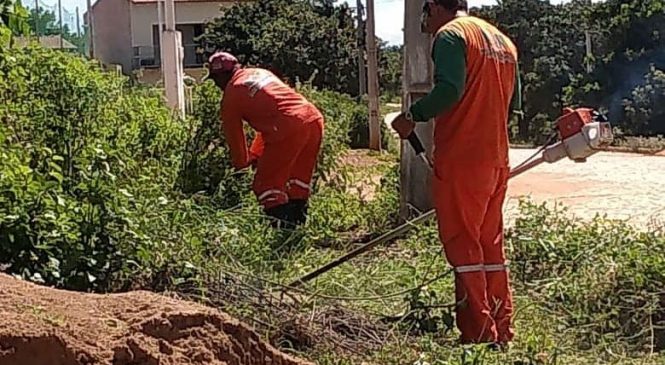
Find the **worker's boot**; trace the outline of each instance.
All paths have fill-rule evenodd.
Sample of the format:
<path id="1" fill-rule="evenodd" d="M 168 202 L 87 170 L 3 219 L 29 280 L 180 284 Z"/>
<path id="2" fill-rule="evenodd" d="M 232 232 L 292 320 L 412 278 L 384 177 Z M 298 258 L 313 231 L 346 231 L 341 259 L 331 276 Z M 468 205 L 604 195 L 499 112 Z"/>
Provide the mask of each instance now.
<path id="1" fill-rule="evenodd" d="M 288 203 L 266 209 L 264 211 L 267 216 L 271 217 L 271 227 L 279 229 L 294 229 L 295 225 L 292 218 L 292 213 L 291 213 L 293 209 L 291 203 Z"/>
<path id="2" fill-rule="evenodd" d="M 299 199 L 290 200 L 290 204 L 292 205 L 291 215 L 292 214 L 291 218 L 294 224 L 299 226 L 305 224 L 307 220 L 308 208 L 308 200 L 303 199 L 297 200 Z"/>

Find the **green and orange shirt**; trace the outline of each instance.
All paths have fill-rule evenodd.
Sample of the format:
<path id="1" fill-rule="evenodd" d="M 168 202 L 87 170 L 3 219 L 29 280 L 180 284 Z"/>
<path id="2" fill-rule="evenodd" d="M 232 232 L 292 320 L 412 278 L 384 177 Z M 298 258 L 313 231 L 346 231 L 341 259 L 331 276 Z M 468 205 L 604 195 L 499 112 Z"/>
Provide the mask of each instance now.
<path id="1" fill-rule="evenodd" d="M 508 121 L 511 108 L 521 109 L 521 87 L 520 83 L 517 50 L 512 41 L 492 25 L 481 19 L 471 16 L 460 16 L 442 27 L 437 33 L 432 52 L 432 58 L 435 64 L 434 87 L 430 93 L 412 105 L 410 109 L 415 121 L 423 123 L 435 117 L 434 136 L 434 155 L 435 163 L 444 165 L 469 163 L 500 167 L 508 167 Z"/>

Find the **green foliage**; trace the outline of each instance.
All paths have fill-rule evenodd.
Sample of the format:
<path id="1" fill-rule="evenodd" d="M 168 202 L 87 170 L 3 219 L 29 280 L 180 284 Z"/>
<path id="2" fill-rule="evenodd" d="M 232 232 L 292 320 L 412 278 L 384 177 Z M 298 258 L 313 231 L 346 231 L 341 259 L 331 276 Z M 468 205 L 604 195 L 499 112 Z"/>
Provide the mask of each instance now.
<path id="1" fill-rule="evenodd" d="M 71 289 L 111 290 L 131 287 L 165 288 L 186 279 L 195 278 L 212 258 L 231 254 L 246 265 L 264 267 L 272 260 L 272 245 L 285 239 L 268 228 L 250 191 L 251 171 L 235 172 L 230 167 L 227 147 L 219 129 L 220 94 L 211 83 L 197 85 L 195 92 L 195 113 L 185 120 L 178 119 L 164 106 L 161 93 L 154 89 L 129 86 L 128 80 L 111 73 L 102 73 L 95 63 L 61 52 L 29 47 L 0 54 L 0 97 L 4 101 L 0 108 L 0 243 L 0 262 L 7 271 L 36 281 Z M 324 178 L 338 172 L 339 157 L 348 147 L 350 131 L 358 105 L 339 94 L 302 87 L 302 91 L 323 109 L 326 119 L 326 131 L 317 174 Z M 343 231 L 354 225 L 354 219 L 377 225 L 386 223 L 385 207 L 373 211 L 382 216 L 358 214 L 361 204 L 350 204 L 341 184 L 337 190 L 317 186 L 316 206 L 311 208 L 322 218 L 331 213 L 344 218 L 337 227 Z M 320 230 L 329 222 L 313 217 L 308 229 Z M 301 246 L 309 240 L 301 233 L 290 239 Z M 334 228 L 327 236 L 336 236 Z"/>
<path id="2" fill-rule="evenodd" d="M 182 167 L 176 185 L 179 190 L 187 194 L 203 192 L 217 196 L 217 203 L 223 208 L 233 207 L 241 202 L 243 197 L 249 193 L 248 185 L 251 181 L 247 173 L 235 172 L 231 164 L 227 145 L 221 131 L 219 107 L 221 103 L 221 94 L 218 88 L 209 82 L 195 86 L 193 102 L 195 109 L 192 117 L 191 128 L 193 132 L 191 137 L 187 144 L 186 151 L 182 161 Z"/>
<path id="3" fill-rule="evenodd" d="M 387 46 L 383 44 L 379 48 L 379 85 L 382 96 L 388 98 L 397 97 L 401 98 L 402 82 L 403 46 Z"/>
<path id="4" fill-rule="evenodd" d="M 661 107 L 665 104 L 665 72 L 657 69 L 653 66 L 651 66 L 649 73 L 644 76 L 644 83 L 635 87 L 632 91 L 630 98 L 625 99 L 623 104 L 625 119 L 625 124 L 630 126 L 632 132 L 642 135 L 652 135 L 665 133 L 665 108 Z"/>
<path id="5" fill-rule="evenodd" d="M 64 24 L 61 31 L 55 12 L 39 8 L 41 9 L 31 9 L 27 21 L 27 23 L 31 29 L 33 34 L 43 36 L 54 35 L 58 35 L 62 34 L 63 38 L 76 46 L 81 54 L 85 50 L 86 42 L 87 27 L 83 25 L 83 31 L 81 35 L 77 34 L 77 29 L 70 29 L 68 24 Z"/>
<path id="6" fill-rule="evenodd" d="M 115 273 L 127 266 L 127 259 L 142 241 L 133 212 L 140 205 L 153 205 L 157 199 L 168 193 L 166 186 L 173 179 L 182 143 L 187 136 L 182 122 L 175 119 L 163 105 L 160 94 L 147 90 L 126 88 L 124 79 L 100 72 L 94 64 L 59 52 L 30 48 L 21 51 L 12 50 L 0 55 L 0 96 L 4 102 L 0 107 L 3 161 L 0 184 L 0 241 L 4 242 L 1 256 L 11 272 L 64 287 L 81 289 L 110 287 Z"/>
<path id="7" fill-rule="evenodd" d="M 9 44 L 13 35 L 25 35 L 29 34 L 29 25 L 26 21 L 28 14 L 27 10 L 22 5 L 20 0 L 0 0 L 0 49 Z"/>
<path id="8" fill-rule="evenodd" d="M 368 148 L 369 144 L 369 111 L 367 101 L 358 102 L 347 95 L 323 89 L 319 90 L 308 85 L 301 86 L 299 90 L 315 104 L 322 112 L 327 120 L 331 120 L 336 121 L 334 126 L 335 130 L 325 133 L 331 133 L 336 139 L 329 144 L 325 145 L 323 150 L 339 148 L 340 143 L 355 149 L 360 148 Z M 391 146 L 392 138 L 384 122 L 381 124 L 382 148 L 386 149 Z M 323 155 L 333 157 L 333 155 L 329 152 Z M 338 131 L 347 131 L 346 134 Z M 324 166 L 329 165 L 324 162 Z"/>
<path id="9" fill-rule="evenodd" d="M 225 11 L 223 16 L 208 25 L 202 39 L 208 48 L 227 50 L 235 54 L 243 63 L 266 66 L 293 82 L 310 80 L 315 87 L 325 87 L 336 91 L 357 93 L 358 73 L 355 42 L 356 32 L 348 4 L 335 5 L 333 0 L 314 2 L 299 0 L 260 0 L 247 4 L 238 4 Z"/>
<path id="10" fill-rule="evenodd" d="M 660 328 L 665 320 L 665 303 L 661 285 L 665 280 L 665 235 L 661 232 L 640 232 L 625 224 L 598 218 L 590 222 L 579 222 L 564 216 L 565 209 L 549 210 L 546 206 L 522 202 L 522 215 L 508 234 L 512 247 L 513 271 L 517 280 L 527 285 L 532 293 L 537 293 L 547 299 L 545 306 L 567 313 L 569 317 L 566 321 L 568 326 L 580 328 L 579 339 L 582 347 L 591 347 L 603 342 L 620 342 L 646 348 L 653 344 L 658 348 L 665 346 L 665 333 Z"/>
<path id="11" fill-rule="evenodd" d="M 519 49 L 524 93 L 524 122 L 515 129 L 513 137 L 529 141 L 543 142 L 542 138 L 550 133 L 551 124 L 560 114 L 563 107 L 587 105 L 608 112 L 610 121 L 628 134 L 654 135 L 665 131 L 665 126 L 661 123 L 664 103 L 653 104 L 662 94 L 655 71 L 665 69 L 664 39 L 661 35 L 665 33 L 665 6 L 661 0 L 610 0 L 601 2 L 573 1 L 556 6 L 541 0 L 504 0 L 499 5 L 476 8 L 472 12 L 496 24 L 514 39 Z M 589 35 L 592 48 L 590 58 L 586 54 L 586 31 Z"/>

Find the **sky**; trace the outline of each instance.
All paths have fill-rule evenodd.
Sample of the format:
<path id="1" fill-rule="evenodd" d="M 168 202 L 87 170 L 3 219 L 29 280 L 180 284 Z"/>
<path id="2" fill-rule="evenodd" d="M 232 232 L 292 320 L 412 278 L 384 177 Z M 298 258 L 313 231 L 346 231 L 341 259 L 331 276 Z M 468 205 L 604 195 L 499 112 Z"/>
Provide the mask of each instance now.
<path id="1" fill-rule="evenodd" d="M 390 44 L 401 44 L 403 41 L 402 27 L 404 10 L 404 0 L 375 0 L 376 22 L 375 28 L 378 37 Z M 73 21 L 72 28 L 75 29 L 75 17 L 72 15 L 75 14 L 76 7 L 79 7 L 81 17 L 85 11 L 86 4 L 86 0 L 61 0 L 65 15 L 69 21 L 65 20 L 66 23 Z M 469 0 L 469 5 L 473 6 L 488 5 L 495 4 L 496 0 Z M 57 6 L 57 0 L 38 0 L 41 6 Z M 23 0 L 23 4 L 33 8 L 34 0 Z M 337 0 L 341 2 L 344 1 L 355 7 L 356 0 Z M 567 0 L 551 0 L 552 3 L 559 3 L 569 1 Z"/>
<path id="2" fill-rule="evenodd" d="M 390 44 L 403 44 L 403 35 L 402 31 L 404 12 L 404 0 L 375 0 L 375 11 L 376 22 L 375 27 L 377 36 Z M 468 2 L 470 7 L 496 4 L 495 0 L 469 0 Z M 569 0 L 550 0 L 552 4 L 566 2 Z M 352 3 L 355 8 L 355 0 L 344 0 L 348 3 Z"/>

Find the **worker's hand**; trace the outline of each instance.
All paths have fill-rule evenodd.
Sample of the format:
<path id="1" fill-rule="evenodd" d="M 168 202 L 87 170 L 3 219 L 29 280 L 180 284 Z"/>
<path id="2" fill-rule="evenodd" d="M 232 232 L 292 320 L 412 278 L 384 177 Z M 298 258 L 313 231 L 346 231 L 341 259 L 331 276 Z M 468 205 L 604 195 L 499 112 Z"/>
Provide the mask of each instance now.
<path id="1" fill-rule="evenodd" d="M 397 132 L 401 139 L 407 139 L 412 132 L 415 128 L 415 122 L 411 121 L 406 118 L 405 113 L 401 113 L 392 121 L 391 125 L 393 129 Z"/>

